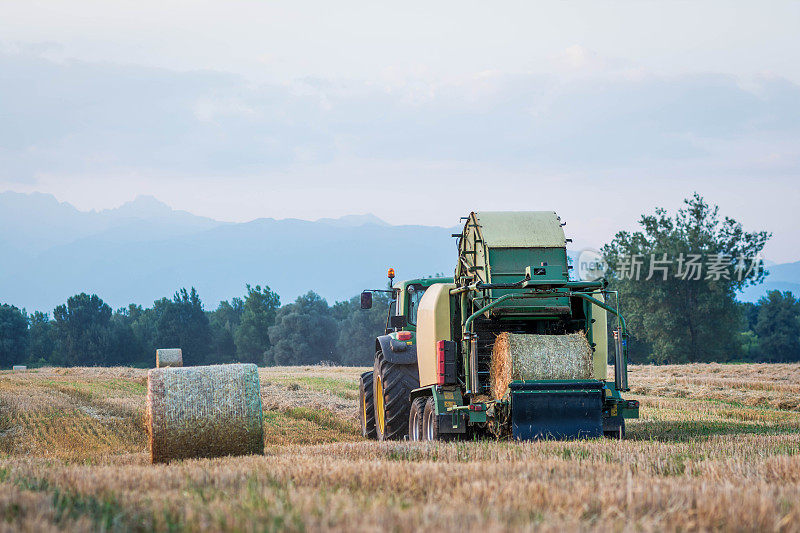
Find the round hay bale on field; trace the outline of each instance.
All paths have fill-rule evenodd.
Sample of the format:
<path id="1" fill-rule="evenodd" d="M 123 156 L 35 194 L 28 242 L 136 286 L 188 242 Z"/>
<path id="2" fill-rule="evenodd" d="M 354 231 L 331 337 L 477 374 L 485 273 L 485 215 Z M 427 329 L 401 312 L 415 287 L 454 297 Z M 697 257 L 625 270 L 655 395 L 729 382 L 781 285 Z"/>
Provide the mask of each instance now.
<path id="1" fill-rule="evenodd" d="M 581 332 L 567 335 L 536 335 L 503 333 L 497 336 L 494 344 L 490 369 L 490 381 L 493 398 L 500 399 L 506 395 L 510 382 L 515 380 L 582 379 L 591 379 L 593 375 L 593 359 L 592 350 L 584 334 Z"/>
<path id="2" fill-rule="evenodd" d="M 169 367 L 182 367 L 182 351 L 179 347 L 175 349 L 156 349 L 156 368 Z"/>
<path id="3" fill-rule="evenodd" d="M 256 454 L 263 454 L 263 421 L 259 379 L 256 364 L 233 364 L 225 365 L 154 369 L 148 371 L 147 401 L 145 418 L 148 432 L 151 461 L 155 463 L 185 458 Z"/>

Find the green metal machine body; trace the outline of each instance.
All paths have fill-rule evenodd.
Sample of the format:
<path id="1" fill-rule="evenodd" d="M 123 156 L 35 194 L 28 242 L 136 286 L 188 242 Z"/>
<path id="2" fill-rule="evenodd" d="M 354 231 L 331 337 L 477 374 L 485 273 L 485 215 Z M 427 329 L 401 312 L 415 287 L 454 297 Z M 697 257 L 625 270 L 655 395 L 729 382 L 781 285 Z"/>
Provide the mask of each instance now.
<path id="1" fill-rule="evenodd" d="M 429 395 L 435 403 L 440 432 L 462 434 L 483 432 L 524 440 L 535 438 L 577 438 L 624 434 L 624 419 L 638 417 L 638 402 L 624 400 L 620 394 L 627 391 L 627 335 L 625 322 L 618 309 L 616 294 L 607 290 L 606 281 L 570 281 L 565 237 L 560 219 L 554 212 L 473 212 L 466 219 L 463 232 L 458 236 L 459 256 L 453 279 L 439 280 L 425 286 L 425 296 L 416 300 L 413 319 L 415 358 L 419 367 L 420 387 L 411 392 L 411 400 Z M 594 370 L 591 380 L 564 380 L 513 381 L 505 398 L 490 398 L 489 375 L 494 338 L 502 332 L 543 335 L 585 332 L 594 353 Z M 607 379 L 608 340 L 607 329 L 610 317 L 612 324 L 614 379 Z M 398 312 L 408 313 L 398 296 Z"/>

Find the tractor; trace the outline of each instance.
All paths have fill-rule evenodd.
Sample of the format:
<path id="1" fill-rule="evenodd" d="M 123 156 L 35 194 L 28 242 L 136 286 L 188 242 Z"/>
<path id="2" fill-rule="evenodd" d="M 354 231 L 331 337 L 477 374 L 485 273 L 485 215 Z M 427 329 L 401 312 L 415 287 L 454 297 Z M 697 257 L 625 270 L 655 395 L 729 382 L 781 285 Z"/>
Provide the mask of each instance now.
<path id="1" fill-rule="evenodd" d="M 463 219 L 465 228 L 452 236 L 458 239 L 458 259 L 453 277 L 416 279 L 393 283 L 394 271 L 389 269 L 391 302 L 384 333 L 376 338 L 373 370 L 360 375 L 360 421 L 363 436 L 380 440 L 401 439 L 435 441 L 489 436 L 519 440 L 609 437 L 622 438 L 625 434 L 625 419 L 638 418 L 639 402 L 621 397 L 628 390 L 626 322 L 619 311 L 618 296 L 603 279 L 572 281 L 562 220 L 552 211 L 528 212 L 473 212 Z M 584 335 L 589 348 L 586 374 L 579 379 L 513 379 L 502 397 L 493 396 L 490 385 L 494 342 L 503 333 L 522 335 L 534 346 L 548 335 Z M 373 289 L 361 293 L 361 308 L 371 308 Z M 609 344 L 613 344 L 613 380 L 607 377 Z M 559 355 L 552 353 L 555 367 L 559 366 Z"/>

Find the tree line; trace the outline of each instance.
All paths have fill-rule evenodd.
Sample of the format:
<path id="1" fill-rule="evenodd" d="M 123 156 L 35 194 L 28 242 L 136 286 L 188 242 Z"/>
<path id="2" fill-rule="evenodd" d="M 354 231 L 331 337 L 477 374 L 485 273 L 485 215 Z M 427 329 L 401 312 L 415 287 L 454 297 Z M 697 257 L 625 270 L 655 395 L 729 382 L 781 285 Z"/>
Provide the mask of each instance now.
<path id="1" fill-rule="evenodd" d="M 206 311 L 199 294 L 194 288 L 178 290 L 171 298 L 160 298 L 150 308 L 132 304 L 115 311 L 97 295 L 77 294 L 55 308 L 52 313 L 35 312 L 31 314 L 10 304 L 0 304 L 0 367 L 22 364 L 34 366 L 105 366 L 124 365 L 153 367 L 156 349 L 181 347 L 186 365 L 250 362 L 262 365 L 299 365 L 325 363 L 345 365 L 370 365 L 374 356 L 374 337 L 384 330 L 389 302 L 385 295 L 376 294 L 373 309 L 361 311 L 358 297 L 331 305 L 316 293 L 310 292 L 285 305 L 281 305 L 279 296 L 267 286 L 247 286 L 245 295 L 221 302 L 214 311 Z"/>
<path id="2" fill-rule="evenodd" d="M 325 362 L 344 365 L 371 365 L 374 354 L 374 337 L 384 330 L 389 300 L 378 292 L 373 309 L 361 311 L 358 297 L 332 305 L 312 291 L 285 305 L 268 286 L 246 286 L 246 294 L 220 303 L 214 311 L 206 311 L 196 289 L 181 289 L 171 298 L 161 298 L 148 308 L 132 304 L 115 312 L 96 295 L 77 294 L 53 310 L 52 316 L 38 311 L 30 314 L 9 304 L 0 304 L 0 367 L 26 363 L 32 365 L 127 365 L 152 366 L 156 348 L 181 347 L 187 365 L 222 363 L 237 361 L 269 365 L 301 365 Z M 771 234 L 763 231 L 747 232 L 735 219 L 720 216 L 719 209 L 695 194 L 672 216 L 664 208 L 639 218 L 640 230 L 619 232 L 602 250 L 606 278 L 612 290 L 618 291 L 620 308 L 628 324 L 630 361 L 636 363 L 665 363 L 753 361 L 776 362 L 800 361 L 800 302 L 789 292 L 771 292 L 756 303 L 738 303 L 736 293 L 746 286 L 760 283 L 767 273 L 758 259 Z"/>

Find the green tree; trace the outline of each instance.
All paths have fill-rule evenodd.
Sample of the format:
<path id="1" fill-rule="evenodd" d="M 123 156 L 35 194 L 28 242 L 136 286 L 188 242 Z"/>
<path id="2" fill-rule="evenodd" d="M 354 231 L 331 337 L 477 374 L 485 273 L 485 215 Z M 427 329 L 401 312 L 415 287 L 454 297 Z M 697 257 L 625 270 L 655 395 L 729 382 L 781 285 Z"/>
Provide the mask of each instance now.
<path id="1" fill-rule="evenodd" d="M 28 319 L 25 311 L 8 304 L 2 304 L 0 307 L 0 367 L 11 366 L 15 364 L 19 364 L 27 360 L 28 350 Z"/>
<path id="2" fill-rule="evenodd" d="M 211 333 L 208 316 L 204 312 L 202 302 L 196 290 L 193 286 L 189 292 L 184 288 L 176 292 L 172 300 L 164 298 L 155 302 L 154 307 L 156 318 L 156 337 L 157 348 L 182 348 L 184 364 L 188 366 L 201 364 L 209 362 L 211 343 Z"/>
<path id="3" fill-rule="evenodd" d="M 220 302 L 217 309 L 209 314 L 209 322 L 211 330 L 214 357 L 215 361 L 222 362 L 232 362 L 236 360 L 236 346 L 234 336 L 235 330 L 239 326 L 244 306 L 244 301 L 240 298 L 234 297 L 230 302 L 226 301 Z"/>
<path id="4" fill-rule="evenodd" d="M 750 302 L 743 302 L 740 304 L 743 317 L 743 327 L 744 331 L 754 331 L 757 321 L 760 307 L 758 304 Z"/>
<path id="5" fill-rule="evenodd" d="M 142 364 L 147 367 L 152 366 L 155 356 L 155 350 L 160 347 L 157 342 L 158 322 L 158 316 L 155 307 L 156 307 L 155 301 L 153 307 L 147 308 L 134 304 L 129 304 L 125 312 L 127 316 L 134 339 L 141 352 L 137 357 L 137 360 L 141 360 Z"/>
<path id="6" fill-rule="evenodd" d="M 153 357 L 152 352 L 146 349 L 140 337 L 135 334 L 134 327 L 135 321 L 141 311 L 141 307 L 132 304 L 125 308 L 118 309 L 112 316 L 107 334 L 111 345 L 115 346 L 108 364 L 147 367 L 152 366 Z"/>
<path id="7" fill-rule="evenodd" d="M 740 338 L 744 360 L 749 361 L 760 360 L 760 354 L 758 344 L 758 338 L 755 332 L 755 327 L 760 307 L 758 304 L 750 302 L 743 302 L 739 304 L 742 317 L 741 325 Z"/>
<path id="8" fill-rule="evenodd" d="M 348 301 L 335 304 L 333 308 L 333 315 L 338 321 L 339 334 L 336 346 L 337 359 L 344 365 L 353 366 L 367 366 L 372 364 L 375 354 L 375 338 L 384 333 L 387 318 L 390 299 L 385 293 L 375 293 L 373 299 L 373 307 L 367 311 L 360 308 L 360 296 L 355 297 Z"/>
<path id="9" fill-rule="evenodd" d="M 758 347 L 761 357 L 765 360 L 775 362 L 789 362 L 800 361 L 800 302 L 789 292 L 770 291 L 767 295 L 759 300 L 758 315 L 755 327 L 755 332 L 758 338 Z"/>
<path id="10" fill-rule="evenodd" d="M 338 338 L 337 324 L 326 301 L 313 291 L 297 298 L 295 302 L 280 308 L 276 316 L 275 325 L 269 328 L 270 347 L 266 354 L 265 365 L 295 365 L 314 364 L 322 362 L 337 362 L 335 349 Z"/>
<path id="11" fill-rule="evenodd" d="M 53 360 L 55 348 L 55 343 L 53 337 L 53 326 L 48 314 L 36 311 L 32 314 L 29 319 L 30 326 L 29 331 L 29 353 L 28 360 L 30 364 L 40 366 L 48 363 Z"/>
<path id="12" fill-rule="evenodd" d="M 68 298 L 67 303 L 57 306 L 54 311 L 56 350 L 55 362 L 64 366 L 84 365 L 88 366 L 105 365 L 109 363 L 111 345 L 107 330 L 108 330 L 112 314 L 112 309 L 96 295 L 89 295 L 82 293 Z"/>
<path id="13" fill-rule="evenodd" d="M 748 273 L 770 236 L 767 232 L 745 232 L 739 222 L 727 217 L 720 219 L 718 206 L 710 206 L 696 192 L 672 218 L 661 207 L 651 215 L 643 215 L 639 222 L 642 230 L 634 232 L 620 231 L 603 250 L 608 266 L 612 288 L 619 290 L 622 309 L 629 325 L 631 360 L 637 362 L 666 362 L 723 361 L 739 358 L 742 354 L 740 331 L 741 311 L 735 300 L 735 292 L 747 285 L 761 282 L 766 274 L 762 268 L 755 268 Z M 690 269 L 691 260 L 696 262 L 695 255 L 702 258 L 700 276 Z M 714 272 L 726 268 L 727 275 L 716 275 L 707 267 L 711 263 L 719 266 Z M 672 269 L 662 270 L 664 259 L 671 261 Z"/>
<path id="14" fill-rule="evenodd" d="M 234 337 L 238 356 L 241 361 L 256 363 L 263 362 L 270 347 L 270 337 L 269 328 L 275 324 L 276 314 L 280 306 L 280 297 L 266 286 L 262 289 L 258 284 L 254 289 L 248 283 L 240 323 L 235 331 Z"/>

